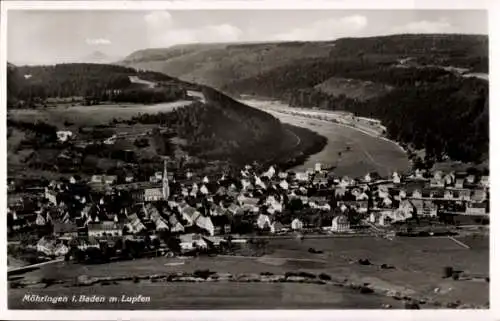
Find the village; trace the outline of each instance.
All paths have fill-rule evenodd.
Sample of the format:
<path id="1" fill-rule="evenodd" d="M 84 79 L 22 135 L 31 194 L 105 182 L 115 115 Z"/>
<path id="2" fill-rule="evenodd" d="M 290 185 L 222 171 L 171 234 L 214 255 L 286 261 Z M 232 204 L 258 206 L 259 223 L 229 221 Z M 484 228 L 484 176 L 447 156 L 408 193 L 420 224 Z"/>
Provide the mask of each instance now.
<path id="1" fill-rule="evenodd" d="M 419 233 L 427 236 L 450 231 L 457 223 L 454 218 L 467 218 L 476 225 L 486 225 L 489 217 L 489 176 L 462 172 L 448 173 L 417 170 L 405 175 L 394 172 L 392 177 L 384 178 L 375 173 L 369 173 L 363 178 L 338 177 L 318 163 L 315 168 L 304 172 L 281 172 L 273 166 L 263 173 L 258 173 L 248 164 L 237 174 L 222 174 L 218 177 L 199 176 L 187 171 L 181 175 L 168 172 L 166 159 L 162 171 L 158 171 L 146 182 L 136 182 L 131 174 L 119 179 L 125 184 L 117 184 L 119 177 L 107 175 L 93 175 L 88 182 L 75 175 L 68 180 L 52 181 L 48 186 L 36 187 L 39 191 L 35 197 L 22 199 L 8 205 L 8 226 L 9 244 L 21 244 L 13 256 L 23 257 L 23 252 L 36 253 L 36 262 L 62 257 L 75 258 L 84 263 L 91 252 L 113 257 L 127 252 L 127 258 L 149 255 L 170 255 L 205 252 L 212 248 L 217 253 L 222 253 L 221 247 L 228 243 L 235 244 L 253 243 L 253 239 L 279 237 L 299 238 L 309 236 L 337 237 L 363 235 L 389 237 Z M 28 191 L 33 190 L 33 186 L 23 186 Z M 410 225 L 415 221 L 421 224 Z M 11 191 L 16 187 L 8 186 Z"/>

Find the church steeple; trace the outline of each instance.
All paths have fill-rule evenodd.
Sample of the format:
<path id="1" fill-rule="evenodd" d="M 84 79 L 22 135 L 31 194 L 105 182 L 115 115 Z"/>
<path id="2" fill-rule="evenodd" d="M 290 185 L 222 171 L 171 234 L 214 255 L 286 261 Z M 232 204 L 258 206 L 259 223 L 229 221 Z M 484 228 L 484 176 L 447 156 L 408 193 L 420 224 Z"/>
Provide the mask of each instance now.
<path id="1" fill-rule="evenodd" d="M 168 200 L 168 199 L 170 195 L 169 185 L 167 169 L 167 161 L 165 158 L 164 163 L 163 181 L 163 185 L 162 192 L 164 200 Z"/>

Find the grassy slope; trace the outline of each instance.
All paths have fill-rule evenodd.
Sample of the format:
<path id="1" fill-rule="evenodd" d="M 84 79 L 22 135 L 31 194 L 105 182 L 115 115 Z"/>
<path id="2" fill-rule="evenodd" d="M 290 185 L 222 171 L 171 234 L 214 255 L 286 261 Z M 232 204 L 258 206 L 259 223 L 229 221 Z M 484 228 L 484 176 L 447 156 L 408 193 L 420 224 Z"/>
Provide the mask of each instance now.
<path id="1" fill-rule="evenodd" d="M 331 43 L 325 42 L 309 43 L 279 43 L 200 45 L 193 48 L 188 46 L 184 54 L 179 54 L 179 46 L 163 49 L 145 50 L 134 53 L 125 59 L 121 64 L 145 69 L 161 71 L 184 80 L 203 84 L 218 88 L 230 81 L 256 75 L 264 71 L 289 63 L 295 59 L 328 57 L 332 48 Z"/>
<path id="2" fill-rule="evenodd" d="M 471 68 L 475 71 L 487 72 L 487 64 L 488 40 L 487 36 L 465 35 L 396 35 L 392 36 L 361 38 L 345 38 L 334 41 L 320 42 L 293 42 L 271 43 L 235 44 L 205 44 L 178 46 L 162 49 L 148 49 L 135 52 L 120 62 L 125 65 L 163 72 L 184 80 L 193 81 L 219 88 L 225 84 L 245 78 L 254 76 L 271 69 L 291 63 L 296 60 L 316 58 L 350 59 L 360 57 L 367 59 L 381 61 L 393 61 L 397 58 L 410 56 L 415 57 L 427 63 L 450 64 L 455 66 Z"/>

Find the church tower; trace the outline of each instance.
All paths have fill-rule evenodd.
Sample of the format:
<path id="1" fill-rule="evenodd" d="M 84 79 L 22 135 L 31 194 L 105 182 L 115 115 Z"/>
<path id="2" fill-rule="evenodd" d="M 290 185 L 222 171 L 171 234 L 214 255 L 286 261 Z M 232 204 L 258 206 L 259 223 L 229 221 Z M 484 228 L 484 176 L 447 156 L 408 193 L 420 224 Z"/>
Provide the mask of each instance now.
<path id="1" fill-rule="evenodd" d="M 168 199 L 170 195 L 169 183 L 168 179 L 167 166 L 167 161 L 165 158 L 164 163 L 163 182 L 163 186 L 162 191 L 163 197 L 165 201 L 168 200 Z"/>

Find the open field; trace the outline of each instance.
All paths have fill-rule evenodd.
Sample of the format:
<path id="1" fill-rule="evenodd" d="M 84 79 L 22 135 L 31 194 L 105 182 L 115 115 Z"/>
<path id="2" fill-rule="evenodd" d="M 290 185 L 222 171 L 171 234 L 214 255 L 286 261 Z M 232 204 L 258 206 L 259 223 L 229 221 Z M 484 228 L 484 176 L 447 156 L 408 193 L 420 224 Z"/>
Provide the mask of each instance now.
<path id="1" fill-rule="evenodd" d="M 448 302 L 459 301 L 472 304 L 486 304 L 489 299 L 488 283 L 484 281 L 442 279 L 444 266 L 451 266 L 472 275 L 488 276 L 488 238 L 458 238 L 470 246 L 469 250 L 446 238 L 397 238 L 393 241 L 378 238 L 358 237 L 354 238 L 290 240 L 271 240 L 267 246 L 272 250 L 272 254 L 260 258 L 238 257 L 161 258 L 145 259 L 100 265 L 80 265 L 62 262 L 24 274 L 26 280 L 35 280 L 43 278 L 55 278 L 71 281 L 80 275 L 113 277 L 178 272 L 192 272 L 198 269 L 208 269 L 215 272 L 236 274 L 269 272 L 277 274 L 292 271 L 306 271 L 318 274 L 323 273 L 357 282 L 367 283 L 396 291 Z M 66 287 L 55 285 L 45 289 L 40 288 L 9 289 L 9 308 L 38 308 L 34 305 L 19 302 L 25 293 L 54 295 L 59 294 L 138 295 L 151 296 L 152 304 L 143 308 L 280 308 L 378 308 L 389 300 L 394 307 L 402 307 L 400 301 L 377 295 L 363 295 L 356 291 L 327 285 L 300 284 L 234 283 L 187 284 L 151 283 L 147 281 L 136 284 L 129 283 L 105 286 L 81 287 Z M 359 265 L 357 260 L 363 258 L 369 259 L 373 265 Z M 308 253 L 310 247 L 324 252 L 320 254 Z M 393 265 L 394 269 L 380 269 L 381 264 Z M 134 308 L 142 307 L 136 304 Z M 102 309 L 107 307 L 95 306 Z"/>
<path id="2" fill-rule="evenodd" d="M 178 107 L 183 107 L 193 102 L 190 101 L 175 101 L 177 102 L 155 104 L 151 105 L 131 104 L 119 104 L 83 106 L 58 107 L 42 109 L 12 109 L 8 110 L 8 116 L 15 120 L 22 121 L 28 121 L 33 122 L 38 120 L 47 122 L 56 126 L 61 129 L 64 127 L 64 122 L 69 122 L 79 126 L 93 126 L 108 123 L 114 119 L 129 119 L 140 113 L 148 113 L 169 112 Z"/>

